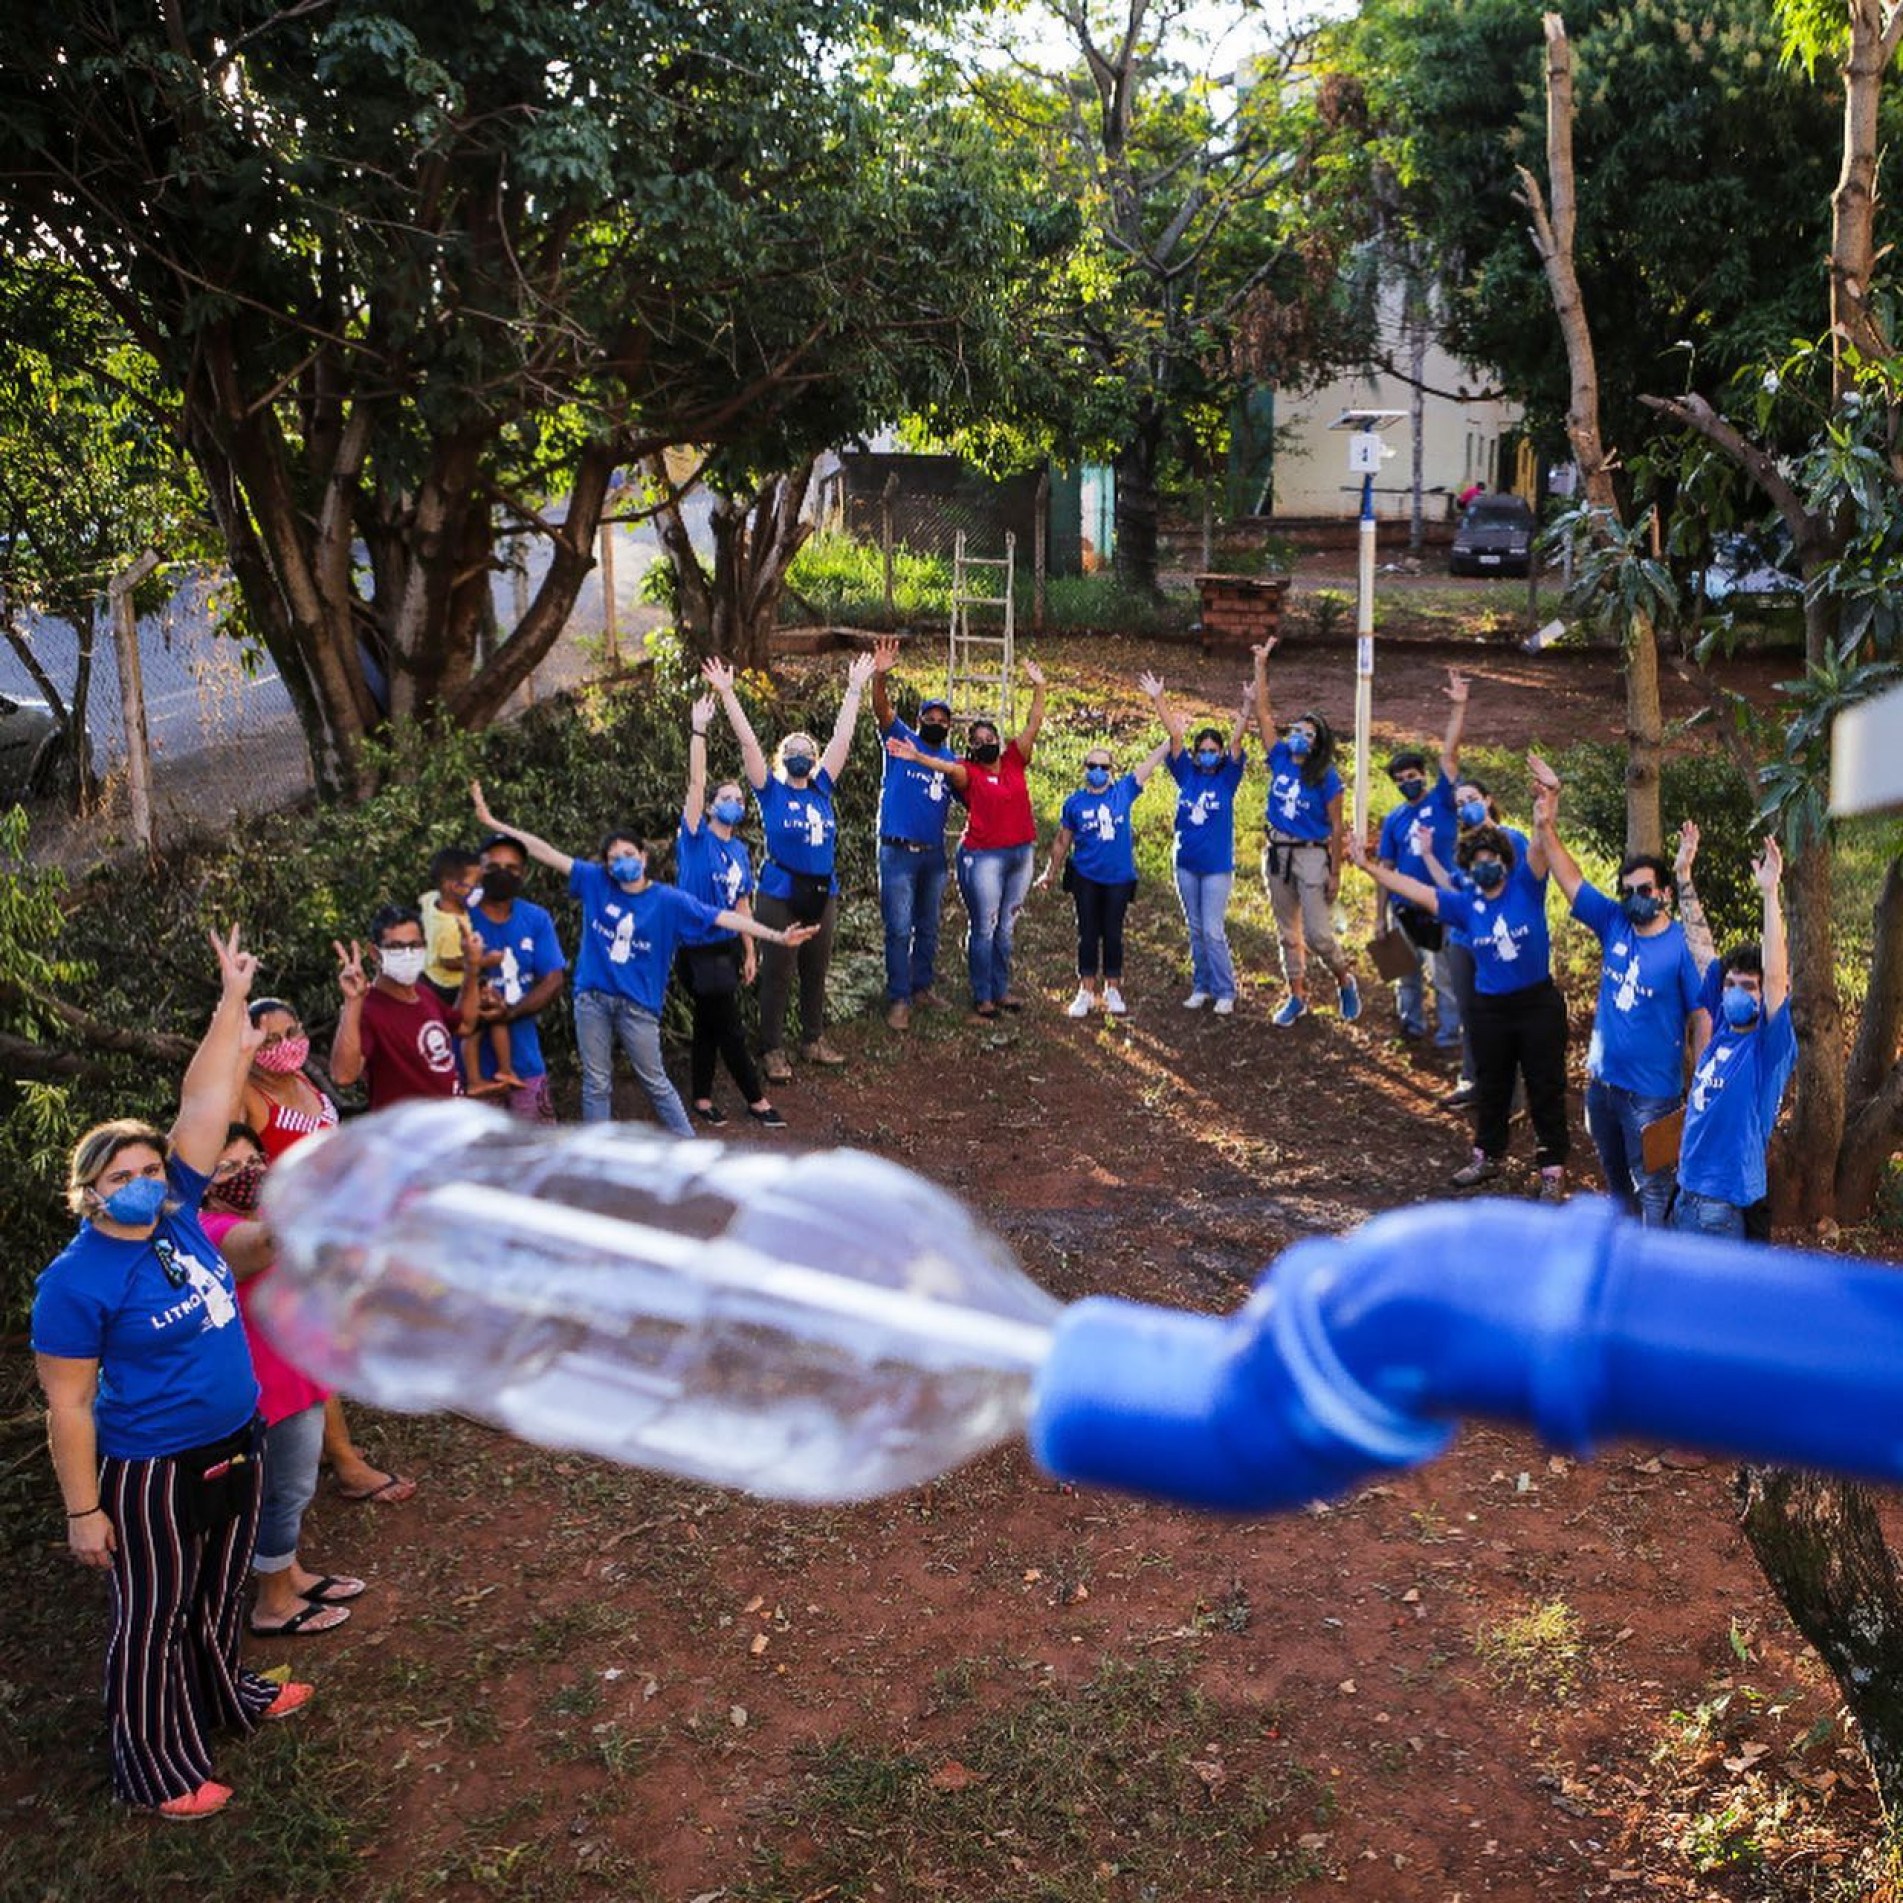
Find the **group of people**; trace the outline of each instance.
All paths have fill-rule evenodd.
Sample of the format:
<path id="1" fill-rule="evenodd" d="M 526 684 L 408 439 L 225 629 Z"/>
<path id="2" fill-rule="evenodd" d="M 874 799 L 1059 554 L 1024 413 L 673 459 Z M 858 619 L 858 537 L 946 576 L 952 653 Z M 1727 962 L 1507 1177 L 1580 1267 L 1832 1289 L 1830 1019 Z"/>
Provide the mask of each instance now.
<path id="1" fill-rule="evenodd" d="M 1532 833 L 1504 824 L 1490 790 L 1459 764 L 1468 685 L 1456 672 L 1439 764 L 1404 749 L 1387 762 L 1399 798 L 1374 851 L 1344 820 L 1332 729 L 1312 710 L 1277 724 L 1267 675 L 1272 642 L 1259 647 L 1230 728 L 1187 729 L 1157 676 L 1140 677 L 1164 738 L 1122 773 L 1109 745 L 1088 746 L 1040 875 L 1028 775 L 1044 714 L 1045 678 L 1033 667 L 1030 718 L 1010 739 L 979 718 L 954 752 L 948 703 L 928 697 L 908 725 L 889 698 L 896 643 L 854 661 L 828 742 L 789 732 L 768 759 L 720 661 L 702 669 L 671 884 L 651 877 L 647 841 L 612 826 L 584 858 L 498 819 L 472 784 L 481 846 L 438 853 L 422 904 L 381 906 L 363 943 L 336 944 L 340 1002 L 328 1076 L 365 1087 L 370 1106 L 484 1090 L 529 1120 L 553 1116 L 536 1020 L 571 980 L 553 918 L 522 893 L 532 862 L 560 875 L 581 911 L 573 984 L 584 1120 L 608 1118 L 617 1045 L 663 1124 L 682 1135 L 725 1121 L 712 1092 L 723 1062 L 756 1125 L 783 1125 L 766 1089 L 791 1077 L 785 1022 L 797 979 L 804 1062 L 840 1063 L 826 1036 L 826 976 L 839 905 L 834 798 L 868 685 L 883 744 L 879 868 L 891 1025 L 932 1004 L 943 888 L 954 870 L 966 911 L 971 1013 L 981 1021 L 1015 1009 L 1012 930 L 1031 889 L 1060 883 L 1076 909 L 1078 984 L 1070 1015 L 1121 1014 L 1125 915 L 1136 887 L 1132 811 L 1159 765 L 1175 782 L 1174 862 L 1192 973 L 1185 1005 L 1231 1014 L 1238 988 L 1226 927 L 1248 730 L 1259 731 L 1268 767 L 1263 863 L 1288 988 L 1271 1022 L 1289 1029 L 1310 1012 L 1309 963 L 1326 966 L 1348 1022 L 1362 1003 L 1332 916 L 1347 862 L 1377 882 L 1377 931 L 1400 942 L 1395 998 L 1404 1034 L 1425 1037 L 1430 979 L 1439 1042 L 1460 1049 L 1475 1141 L 1452 1184 L 1475 1189 L 1500 1177 L 1516 1095 L 1525 1096 L 1543 1198 L 1566 1194 L 1568 1013 L 1552 977 L 1547 881 L 1604 948 L 1587 1070 L 1586 1118 L 1610 1192 L 1638 1219 L 1721 1236 L 1764 1234 L 1767 1145 L 1796 1056 L 1776 842 L 1756 862 L 1762 937 L 1717 956 L 1692 880 L 1700 836 L 1687 821 L 1673 856 L 1629 854 L 1610 893 L 1587 881 L 1560 835 L 1560 777 L 1530 754 Z M 366 1582 L 304 1563 L 301 1531 L 325 1458 L 345 1500 L 400 1503 L 415 1485 L 357 1448 L 342 1408 L 244 1325 L 251 1294 L 272 1268 L 273 1242 L 257 1211 L 264 1177 L 289 1149 L 339 1121 L 292 1005 L 251 995 L 258 966 L 235 932 L 213 938 L 221 992 L 168 1131 L 128 1118 L 90 1130 L 73 1150 L 66 1189 L 79 1233 L 38 1279 L 31 1328 L 72 1554 L 111 1576 L 106 1690 L 115 1792 L 170 1821 L 214 1816 L 232 1793 L 213 1778 L 212 1733 L 291 1716 L 312 1694 L 245 1668 L 241 1637 L 302 1638 L 342 1627 Z M 692 1000 L 691 1118 L 661 1063 L 660 1013 L 675 976 Z M 722 709 L 739 748 L 742 777 L 708 782 L 709 729 Z M 736 996 L 758 974 L 762 1048 L 757 1066 L 742 1031 Z M 741 835 L 752 801 L 766 850 L 758 870 Z M 948 819 L 958 809 L 964 829 L 947 865 Z"/>

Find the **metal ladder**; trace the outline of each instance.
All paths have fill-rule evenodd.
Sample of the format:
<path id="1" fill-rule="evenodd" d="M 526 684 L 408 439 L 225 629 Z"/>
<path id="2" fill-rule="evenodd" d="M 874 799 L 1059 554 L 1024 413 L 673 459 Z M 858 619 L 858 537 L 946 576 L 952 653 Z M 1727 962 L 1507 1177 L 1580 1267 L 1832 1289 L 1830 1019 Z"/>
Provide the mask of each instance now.
<path id="1" fill-rule="evenodd" d="M 955 535 L 947 683 L 947 697 L 957 722 L 983 718 L 995 720 L 1002 736 L 1015 728 L 1014 645 L 1015 535 L 1005 534 L 1003 559 L 978 557 L 967 553 L 966 530 Z"/>

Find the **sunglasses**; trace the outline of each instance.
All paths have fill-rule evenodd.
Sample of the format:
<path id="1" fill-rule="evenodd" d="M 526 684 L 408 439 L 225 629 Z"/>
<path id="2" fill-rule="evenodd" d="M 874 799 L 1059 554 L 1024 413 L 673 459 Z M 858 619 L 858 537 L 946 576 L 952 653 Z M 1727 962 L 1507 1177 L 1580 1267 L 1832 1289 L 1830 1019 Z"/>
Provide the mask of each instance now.
<path id="1" fill-rule="evenodd" d="M 1651 879 L 1643 882 L 1623 885 L 1622 890 L 1626 894 L 1643 897 L 1660 895 L 1660 889 Z"/>

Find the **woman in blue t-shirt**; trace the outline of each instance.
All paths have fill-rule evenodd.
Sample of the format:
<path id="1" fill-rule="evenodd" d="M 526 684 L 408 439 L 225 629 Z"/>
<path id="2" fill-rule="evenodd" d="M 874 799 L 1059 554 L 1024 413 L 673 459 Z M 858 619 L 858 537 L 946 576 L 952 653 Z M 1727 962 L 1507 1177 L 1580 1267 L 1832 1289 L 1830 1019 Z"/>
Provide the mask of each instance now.
<path id="1" fill-rule="evenodd" d="M 1189 936 L 1192 982 L 1183 1006 L 1194 1011 L 1211 1002 L 1216 1015 L 1228 1016 L 1235 1009 L 1236 979 L 1226 932 L 1226 912 L 1233 885 L 1235 856 L 1234 804 L 1247 765 L 1243 740 L 1254 712 L 1254 681 L 1244 685 L 1241 704 L 1226 744 L 1218 728 L 1202 727 L 1186 747 L 1182 717 L 1169 701 L 1160 678 L 1145 673 L 1138 685 L 1151 699 L 1170 738 L 1165 766 L 1178 787 L 1173 853 L 1176 882 Z"/>
<path id="2" fill-rule="evenodd" d="M 717 1061 L 722 1060 L 742 1092 L 751 1121 L 765 1128 L 785 1128 L 785 1121 L 767 1097 L 747 1046 L 739 1010 L 739 991 L 754 982 L 758 962 L 752 939 L 729 933 L 711 945 L 681 948 L 678 965 L 693 1008 L 690 1064 L 692 1112 L 699 1121 L 714 1128 L 727 1122 L 712 1097 Z M 717 702 L 706 694 L 692 708 L 688 781 L 677 840 L 676 879 L 683 892 L 707 904 L 749 913 L 755 884 L 750 854 L 736 831 L 746 812 L 745 792 L 737 781 L 721 782 L 707 800 L 707 737 Z"/>
<path id="3" fill-rule="evenodd" d="M 1476 1068 L 1475 1141 L 1470 1158 L 1450 1179 L 1456 1187 L 1471 1188 L 1497 1177 L 1508 1146 L 1508 1129 L 1516 1077 L 1522 1081 L 1535 1133 L 1541 1200 L 1563 1201 L 1570 1137 L 1567 1121 L 1565 1055 L 1568 1029 L 1565 1002 L 1552 980 L 1545 903 L 1548 867 L 1538 830 L 1524 854 L 1503 828 L 1484 824 L 1468 830 L 1457 847 L 1457 861 L 1471 883 L 1471 891 L 1441 889 L 1368 860 L 1360 837 L 1350 835 L 1349 854 L 1378 884 L 1413 905 L 1463 929 L 1476 960 L 1472 1021 Z M 1557 802 L 1557 786 L 1535 779 L 1535 816 Z"/>
<path id="4" fill-rule="evenodd" d="M 1128 1010 L 1121 993 L 1124 918 L 1137 884 L 1131 814 L 1143 787 L 1167 751 L 1166 741 L 1123 777 L 1114 779 L 1114 764 L 1106 747 L 1087 748 L 1080 787 L 1065 801 L 1045 873 L 1036 882 L 1040 891 L 1060 877 L 1073 897 L 1077 923 L 1079 986 L 1067 1015 L 1082 1020 L 1099 1002 L 1106 1014 L 1120 1016 Z"/>
<path id="5" fill-rule="evenodd" d="M 822 753 L 811 736 L 797 731 L 781 739 L 772 768 L 736 694 L 734 669 L 715 658 L 703 663 L 702 676 L 718 697 L 740 746 L 743 768 L 760 807 L 766 853 L 758 880 L 757 917 L 775 927 L 799 923 L 818 928 L 805 935 L 797 957 L 772 949 L 762 958 L 759 995 L 762 1068 L 769 1084 L 790 1083 L 794 1072 L 784 1046 L 785 1015 L 796 963 L 799 979 L 802 1059 L 828 1067 L 844 1065 L 845 1057 L 826 1040 L 826 984 L 837 916 L 839 887 L 835 869 L 834 787 L 848 757 L 864 691 L 875 666 L 871 654 L 860 654 L 849 664 L 846 687 L 831 736 Z"/>
<path id="6" fill-rule="evenodd" d="M 199 1206 L 224 1146 L 239 1088 L 263 1035 L 250 1024 L 245 1005 L 257 965 L 232 932 L 213 941 L 221 979 L 219 1005 L 183 1079 L 178 1115 L 168 1134 L 129 1118 L 94 1127 L 77 1142 L 68 1171 L 68 1201 L 82 1222 L 76 1238 L 39 1276 L 30 1325 L 71 1552 L 82 1565 L 110 1573 L 112 1592 L 105 1689 L 115 1795 L 175 1822 L 209 1817 L 225 1807 L 232 1791 L 212 1778 L 211 1730 L 290 1716 L 311 1697 L 309 1684 L 277 1685 L 240 1665 L 242 1599 L 257 1533 L 263 1436 L 258 1388 L 229 1270 L 199 1224 Z"/>

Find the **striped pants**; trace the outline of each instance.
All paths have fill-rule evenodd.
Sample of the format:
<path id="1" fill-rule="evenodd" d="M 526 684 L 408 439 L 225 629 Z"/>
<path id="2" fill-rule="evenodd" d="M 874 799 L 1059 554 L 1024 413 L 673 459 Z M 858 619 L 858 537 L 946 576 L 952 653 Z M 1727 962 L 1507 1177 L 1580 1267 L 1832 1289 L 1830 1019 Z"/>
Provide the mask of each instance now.
<path id="1" fill-rule="evenodd" d="M 202 1531 L 186 1524 L 180 1511 L 181 1474 L 173 1459 L 102 1460 L 100 1498 L 114 1528 L 116 1546 L 110 1578 L 112 1623 L 107 1648 L 105 1681 L 115 1793 L 126 1802 L 149 1807 L 193 1792 L 213 1775 L 209 1731 L 222 1724 L 249 1732 L 279 1688 L 240 1665 L 242 1597 L 257 1531 L 262 1467 L 255 1452 L 230 1514 Z"/>

